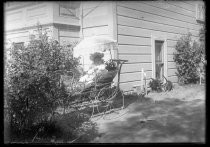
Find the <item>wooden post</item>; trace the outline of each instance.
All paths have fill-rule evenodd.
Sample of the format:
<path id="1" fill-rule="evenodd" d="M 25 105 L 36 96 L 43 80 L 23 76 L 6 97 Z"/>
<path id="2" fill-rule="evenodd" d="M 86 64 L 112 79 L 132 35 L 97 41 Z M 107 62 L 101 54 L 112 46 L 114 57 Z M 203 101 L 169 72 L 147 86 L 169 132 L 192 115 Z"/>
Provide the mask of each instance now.
<path id="1" fill-rule="evenodd" d="M 141 92 L 143 90 L 144 82 L 144 69 L 142 67 L 141 72 Z"/>
<path id="2" fill-rule="evenodd" d="M 145 84 L 145 88 L 146 92 L 145 90 L 147 96 L 147 86 L 146 77 L 146 73 L 144 73 Z"/>
<path id="3" fill-rule="evenodd" d="M 83 2 L 81 2 L 80 16 L 80 39 L 83 39 L 84 38 L 83 33 Z"/>

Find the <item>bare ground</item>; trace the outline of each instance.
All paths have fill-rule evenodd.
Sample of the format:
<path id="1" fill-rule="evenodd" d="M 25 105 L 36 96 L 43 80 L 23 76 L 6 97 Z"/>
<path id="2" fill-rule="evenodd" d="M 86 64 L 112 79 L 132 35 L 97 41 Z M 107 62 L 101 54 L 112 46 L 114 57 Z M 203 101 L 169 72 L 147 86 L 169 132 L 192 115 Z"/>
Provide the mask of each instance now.
<path id="1" fill-rule="evenodd" d="M 113 113 L 95 121 L 97 123 L 98 129 L 100 136 L 97 137 L 91 142 L 96 143 L 140 143 L 144 142 L 148 143 L 155 142 L 196 142 L 205 143 L 205 85 L 189 85 L 187 86 L 176 86 L 173 91 L 166 93 L 149 93 L 145 98 L 131 97 L 126 97 L 125 100 L 126 108 L 122 110 L 117 113 Z"/>

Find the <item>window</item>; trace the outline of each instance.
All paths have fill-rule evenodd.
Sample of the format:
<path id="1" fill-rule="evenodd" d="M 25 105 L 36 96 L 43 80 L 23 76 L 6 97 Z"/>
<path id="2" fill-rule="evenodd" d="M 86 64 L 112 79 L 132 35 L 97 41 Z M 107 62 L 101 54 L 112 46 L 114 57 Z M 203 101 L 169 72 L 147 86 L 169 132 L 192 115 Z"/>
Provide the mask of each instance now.
<path id="1" fill-rule="evenodd" d="M 13 44 L 18 48 L 22 48 L 24 46 L 24 42 L 17 42 Z"/>
<path id="2" fill-rule="evenodd" d="M 203 4 L 197 4 L 196 7 L 196 20 L 200 22 L 204 22 L 204 21 L 205 17 L 204 19 L 205 15 L 204 17 L 205 11 L 205 9 Z"/>
<path id="3" fill-rule="evenodd" d="M 77 17 L 77 9 L 73 8 L 67 3 L 60 3 L 59 5 L 60 9 L 59 12 L 60 16 L 68 16 Z"/>
<path id="4" fill-rule="evenodd" d="M 163 79 L 163 74 L 167 79 L 167 61 L 168 63 L 167 56 L 167 40 L 165 36 L 156 35 L 152 35 L 151 38 L 151 42 L 152 58 L 152 78 L 156 78 Z"/>

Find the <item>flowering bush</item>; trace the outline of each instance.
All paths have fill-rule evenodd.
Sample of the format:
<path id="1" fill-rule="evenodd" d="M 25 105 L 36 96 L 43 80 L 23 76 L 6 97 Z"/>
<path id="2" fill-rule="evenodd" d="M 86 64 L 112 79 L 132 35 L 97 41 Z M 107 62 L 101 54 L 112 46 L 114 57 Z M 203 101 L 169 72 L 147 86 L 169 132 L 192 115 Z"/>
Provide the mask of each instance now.
<path id="1" fill-rule="evenodd" d="M 195 83 L 199 80 L 197 68 L 199 67 L 199 63 L 201 62 L 201 56 L 202 54 L 200 46 L 196 41 L 193 42 L 191 38 L 191 34 L 189 33 L 188 35 L 184 36 L 183 36 L 178 40 L 176 45 L 175 47 L 176 51 L 174 54 L 174 60 L 176 63 L 177 71 L 179 72 L 175 73 L 178 75 L 179 81 L 180 83 L 185 84 L 191 83 Z"/>

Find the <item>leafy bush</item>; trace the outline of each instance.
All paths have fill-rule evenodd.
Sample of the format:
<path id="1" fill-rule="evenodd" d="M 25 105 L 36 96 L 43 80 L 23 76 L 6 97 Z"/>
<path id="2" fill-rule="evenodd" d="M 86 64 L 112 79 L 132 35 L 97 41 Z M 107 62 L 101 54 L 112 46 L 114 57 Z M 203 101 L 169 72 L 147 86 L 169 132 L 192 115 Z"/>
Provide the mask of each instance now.
<path id="1" fill-rule="evenodd" d="M 178 75 L 179 81 L 180 82 L 184 84 L 192 83 L 196 83 L 198 80 L 199 79 L 197 69 L 201 60 L 201 52 L 199 44 L 195 41 L 192 41 L 190 32 L 188 35 L 184 36 L 183 36 L 178 40 L 176 45 L 175 47 L 176 51 L 174 54 L 174 60 L 176 64 L 177 70 L 179 72 L 175 73 Z"/>
<path id="2" fill-rule="evenodd" d="M 65 86 L 61 83 L 61 75 L 66 75 L 66 71 L 73 70 L 76 74 L 80 74 L 77 70 L 77 66 L 79 63 L 79 59 L 73 57 L 68 47 L 62 46 L 56 41 L 48 41 L 47 34 L 39 30 L 39 39 L 35 40 L 31 40 L 27 46 L 19 46 L 13 45 L 10 50 L 10 54 L 11 58 L 6 65 L 7 74 L 5 80 L 8 91 L 6 95 L 9 101 L 11 125 L 12 134 L 29 137 L 35 133 L 33 127 L 37 125 L 46 121 L 50 121 L 57 107 L 61 105 L 68 104 L 68 101 L 73 101 L 66 90 Z"/>
<path id="3" fill-rule="evenodd" d="M 90 55 L 90 60 L 92 60 L 94 65 L 100 65 L 104 63 L 104 60 L 102 59 L 104 56 L 104 54 L 102 53 L 96 52 Z"/>
<path id="4" fill-rule="evenodd" d="M 105 68 L 109 71 L 116 70 L 117 69 L 117 65 L 116 62 L 115 62 L 111 60 L 107 60 L 109 61 L 105 62 L 106 67 Z"/>
<path id="5" fill-rule="evenodd" d="M 152 91 L 154 91 L 161 92 L 162 90 L 162 81 L 159 79 L 151 79 L 153 80 L 149 82 L 149 86 L 150 86 Z"/>

